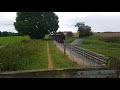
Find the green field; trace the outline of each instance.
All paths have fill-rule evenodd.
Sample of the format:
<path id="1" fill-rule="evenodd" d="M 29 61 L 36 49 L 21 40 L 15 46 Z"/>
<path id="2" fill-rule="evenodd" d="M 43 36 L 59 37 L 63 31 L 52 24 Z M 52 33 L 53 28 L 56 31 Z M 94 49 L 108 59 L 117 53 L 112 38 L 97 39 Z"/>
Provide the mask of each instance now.
<path id="1" fill-rule="evenodd" d="M 67 37 L 66 39 L 66 43 L 70 43 L 79 38 L 77 37 Z"/>
<path id="2" fill-rule="evenodd" d="M 1 71 L 7 71 L 22 70 L 40 69 L 44 69 L 42 68 L 46 69 L 47 67 L 47 58 L 46 41 L 40 40 L 27 40 L 23 42 L 17 42 L 7 45 L 6 47 L 0 48 L 0 59 L 1 67 Z"/>
<path id="3" fill-rule="evenodd" d="M 68 57 L 63 54 L 63 53 L 58 50 L 55 44 L 51 41 L 49 41 L 49 44 L 51 56 L 53 64 L 53 67 L 56 68 L 69 68 L 74 67 L 78 67 L 80 66 L 76 63 L 72 61 L 70 61 Z"/>
<path id="4" fill-rule="evenodd" d="M 93 51 L 97 53 L 102 54 L 106 56 L 115 58 L 120 59 L 120 43 L 115 42 L 117 43 L 107 42 L 106 42 L 106 38 L 97 37 L 93 36 L 90 37 L 82 38 L 83 40 L 82 45 L 78 46 L 79 47 L 80 47 Z M 110 42 L 109 38 L 107 41 L 109 40 Z"/>
<path id="5" fill-rule="evenodd" d="M 65 68 L 74 67 L 78 66 L 78 64 L 69 60 L 69 58 L 59 51 L 52 41 L 44 40 L 30 40 L 29 37 L 25 36 L 25 37 L 20 36 L 18 37 L 14 36 L 16 37 L 0 37 L 3 39 L 0 39 L 3 45 L 6 44 L 7 44 L 7 46 L 0 48 L 0 68 L 2 72 L 7 71 L 13 71 L 24 70 L 41 69 L 48 69 L 48 59 L 47 46 L 47 42 L 49 42 L 49 46 L 52 59 L 54 69 L 55 68 Z"/>
<path id="6" fill-rule="evenodd" d="M 27 36 L 22 37 L 24 36 L 9 36 L 7 37 L 0 37 L 0 46 L 6 44 L 8 44 L 14 42 L 18 42 L 24 40 L 29 40 L 29 37 Z"/>

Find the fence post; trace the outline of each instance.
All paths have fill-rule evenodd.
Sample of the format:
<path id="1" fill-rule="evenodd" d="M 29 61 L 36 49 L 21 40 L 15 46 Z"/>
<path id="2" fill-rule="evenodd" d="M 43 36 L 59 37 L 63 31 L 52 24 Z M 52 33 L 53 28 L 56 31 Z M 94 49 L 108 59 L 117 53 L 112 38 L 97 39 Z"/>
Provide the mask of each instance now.
<path id="1" fill-rule="evenodd" d="M 83 50 L 83 57 L 84 55 L 84 48 Z"/>
<path id="2" fill-rule="evenodd" d="M 107 60 L 107 65 L 105 66 L 109 66 L 109 57 Z"/>
<path id="3" fill-rule="evenodd" d="M 2 64 L 1 62 L 0 65 L 0 71 L 1 73 Z"/>
<path id="4" fill-rule="evenodd" d="M 64 39 L 64 55 L 66 55 L 66 43 Z"/>

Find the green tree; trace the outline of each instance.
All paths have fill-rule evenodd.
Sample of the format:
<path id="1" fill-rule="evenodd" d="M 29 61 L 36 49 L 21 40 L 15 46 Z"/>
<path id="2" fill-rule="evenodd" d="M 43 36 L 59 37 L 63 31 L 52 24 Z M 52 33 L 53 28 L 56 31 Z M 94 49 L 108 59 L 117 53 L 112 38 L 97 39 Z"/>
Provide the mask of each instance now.
<path id="1" fill-rule="evenodd" d="M 2 36 L 2 32 L 0 30 L 0 38 Z"/>
<path id="2" fill-rule="evenodd" d="M 91 32 L 91 27 L 87 25 L 86 26 L 84 22 L 77 22 L 75 26 L 75 27 L 79 27 L 78 28 L 79 37 L 84 37 L 93 35 L 92 30 Z"/>
<path id="3" fill-rule="evenodd" d="M 57 33 L 57 34 L 64 35 L 64 33 L 60 31 L 58 32 Z"/>
<path id="4" fill-rule="evenodd" d="M 71 32 L 67 32 L 66 36 L 67 34 L 67 37 L 72 37 L 73 35 L 73 33 Z"/>
<path id="5" fill-rule="evenodd" d="M 9 36 L 9 33 L 7 31 L 3 31 L 2 34 L 2 36 Z"/>
<path id="6" fill-rule="evenodd" d="M 14 22 L 15 29 L 17 30 L 19 34 L 26 35 L 28 35 L 32 38 L 40 39 L 38 38 L 44 38 L 45 34 L 54 33 L 58 30 L 59 27 L 58 22 L 58 17 L 55 13 L 51 12 L 17 12 L 16 22 Z"/>

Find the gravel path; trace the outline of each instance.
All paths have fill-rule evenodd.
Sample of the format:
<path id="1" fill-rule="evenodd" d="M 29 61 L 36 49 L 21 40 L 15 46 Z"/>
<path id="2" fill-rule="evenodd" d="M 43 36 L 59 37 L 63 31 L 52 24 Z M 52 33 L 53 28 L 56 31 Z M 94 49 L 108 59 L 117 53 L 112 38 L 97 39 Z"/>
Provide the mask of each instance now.
<path id="1" fill-rule="evenodd" d="M 89 66 L 87 65 L 94 67 L 101 67 L 101 65 L 91 60 L 86 58 L 74 51 L 67 47 L 66 48 L 66 53 L 70 53 L 68 54 L 72 57 L 76 57 L 74 59 L 76 60 L 73 60 L 79 63 L 77 64 L 81 64 L 82 62 L 83 67 L 85 65 Z M 64 44 L 63 43 L 59 43 L 55 41 L 54 42 L 57 46 L 62 48 L 64 51 Z M 78 59 L 75 59 L 76 58 Z"/>

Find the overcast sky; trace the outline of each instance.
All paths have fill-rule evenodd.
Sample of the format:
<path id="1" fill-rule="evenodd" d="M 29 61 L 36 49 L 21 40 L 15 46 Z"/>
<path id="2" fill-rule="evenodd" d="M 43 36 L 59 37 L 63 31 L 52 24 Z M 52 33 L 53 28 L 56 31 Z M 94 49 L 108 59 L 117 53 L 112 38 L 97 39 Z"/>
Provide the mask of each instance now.
<path id="1" fill-rule="evenodd" d="M 120 12 L 54 12 L 58 15 L 59 19 L 59 27 L 61 27 L 57 30 L 60 31 L 71 31 L 76 32 L 77 30 L 78 29 L 73 26 L 77 23 L 75 22 L 85 22 L 85 24 L 91 26 L 92 30 L 92 31 L 97 32 L 112 31 L 116 32 L 114 31 L 120 32 Z M 14 27 L 13 22 L 15 22 L 16 14 L 16 12 L 0 12 L 0 31 L 5 31 L 16 32 L 15 28 Z"/>

